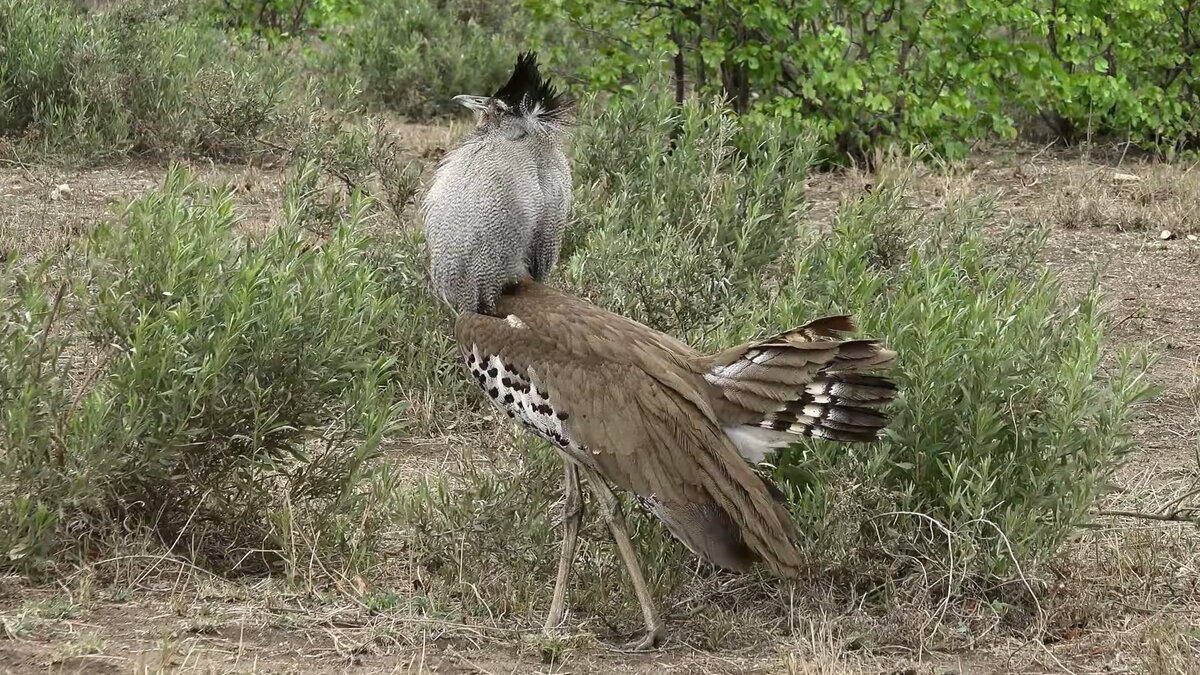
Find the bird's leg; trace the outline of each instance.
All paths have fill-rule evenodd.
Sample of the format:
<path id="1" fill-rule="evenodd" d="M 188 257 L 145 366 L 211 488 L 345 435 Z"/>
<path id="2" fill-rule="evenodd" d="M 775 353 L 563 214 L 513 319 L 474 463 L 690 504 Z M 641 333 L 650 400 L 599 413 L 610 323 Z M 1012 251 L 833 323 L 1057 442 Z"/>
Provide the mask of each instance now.
<path id="1" fill-rule="evenodd" d="M 597 500 L 597 504 L 607 523 L 623 562 L 630 576 L 633 588 L 643 613 L 646 630 L 645 636 L 640 640 L 629 643 L 626 647 L 635 651 L 643 651 L 655 647 L 665 636 L 665 631 L 659 621 L 653 600 L 648 590 L 626 528 L 626 524 L 619 501 L 607 484 L 596 472 L 580 466 Z"/>
<path id="2" fill-rule="evenodd" d="M 549 612 L 544 628 L 548 632 L 556 628 L 563 622 L 565 610 L 565 600 L 567 585 L 575 554 L 578 533 L 583 514 L 583 504 L 575 462 L 564 456 L 564 500 L 562 514 L 563 539 L 556 581 Z"/>

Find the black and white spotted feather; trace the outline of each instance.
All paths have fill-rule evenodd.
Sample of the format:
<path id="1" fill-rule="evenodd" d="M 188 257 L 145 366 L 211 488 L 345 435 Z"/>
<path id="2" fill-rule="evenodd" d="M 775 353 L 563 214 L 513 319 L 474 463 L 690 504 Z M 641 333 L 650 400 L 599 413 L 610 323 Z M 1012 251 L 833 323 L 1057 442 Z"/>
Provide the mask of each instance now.
<path id="1" fill-rule="evenodd" d="M 509 417 L 572 459 L 585 465 L 595 464 L 587 451 L 572 438 L 568 425 L 569 413 L 554 406 L 548 389 L 532 368 L 522 369 L 505 364 L 499 355 L 482 353 L 474 344 L 465 357 L 466 364 L 481 388 L 492 402 Z"/>

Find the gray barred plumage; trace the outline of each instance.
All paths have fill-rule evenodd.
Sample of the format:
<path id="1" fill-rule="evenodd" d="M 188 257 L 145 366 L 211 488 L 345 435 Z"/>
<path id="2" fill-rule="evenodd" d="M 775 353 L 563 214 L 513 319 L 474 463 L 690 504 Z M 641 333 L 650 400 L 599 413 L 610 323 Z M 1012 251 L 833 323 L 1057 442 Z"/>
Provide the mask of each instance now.
<path id="1" fill-rule="evenodd" d="M 557 260 L 570 207 L 571 174 L 566 152 L 571 121 L 572 103 L 540 75 L 535 55 L 526 52 L 519 57 L 510 80 L 491 97 L 459 96 L 453 100 L 477 112 L 479 122 L 458 147 L 451 149 L 438 165 L 420 207 L 431 258 L 431 279 L 435 293 L 457 311 L 489 312 L 502 290 L 528 276 L 544 281 Z"/>

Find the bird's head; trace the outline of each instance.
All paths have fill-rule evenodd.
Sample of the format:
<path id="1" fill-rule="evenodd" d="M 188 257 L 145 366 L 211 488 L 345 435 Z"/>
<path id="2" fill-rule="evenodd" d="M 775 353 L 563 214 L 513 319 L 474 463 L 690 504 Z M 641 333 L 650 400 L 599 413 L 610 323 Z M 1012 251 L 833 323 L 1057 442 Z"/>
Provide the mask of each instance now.
<path id="1" fill-rule="evenodd" d="M 480 129 L 493 130 L 497 129 L 515 133 L 519 136 L 537 130 L 552 132 L 563 127 L 569 122 L 574 103 L 570 98 L 555 89 L 548 78 L 543 78 L 539 70 L 536 53 L 526 52 L 519 55 L 509 80 L 491 96 L 457 95 L 452 100 L 476 113 Z"/>

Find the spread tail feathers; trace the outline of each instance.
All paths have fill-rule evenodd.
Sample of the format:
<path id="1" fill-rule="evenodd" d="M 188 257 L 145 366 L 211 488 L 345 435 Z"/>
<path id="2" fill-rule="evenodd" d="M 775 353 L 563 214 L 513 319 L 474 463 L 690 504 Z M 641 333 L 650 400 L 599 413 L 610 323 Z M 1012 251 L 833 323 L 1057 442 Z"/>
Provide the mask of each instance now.
<path id="1" fill-rule="evenodd" d="M 843 334 L 854 332 L 856 326 L 848 316 L 836 316 L 821 319 L 758 342 L 743 344 L 712 356 L 699 357 L 695 364 L 714 390 L 725 431 L 747 461 L 758 462 L 775 449 L 791 444 L 801 436 L 851 442 L 874 441 L 888 422 L 886 409 L 898 391 L 893 381 L 868 371 L 890 368 L 897 354 L 870 339 L 843 339 Z"/>

